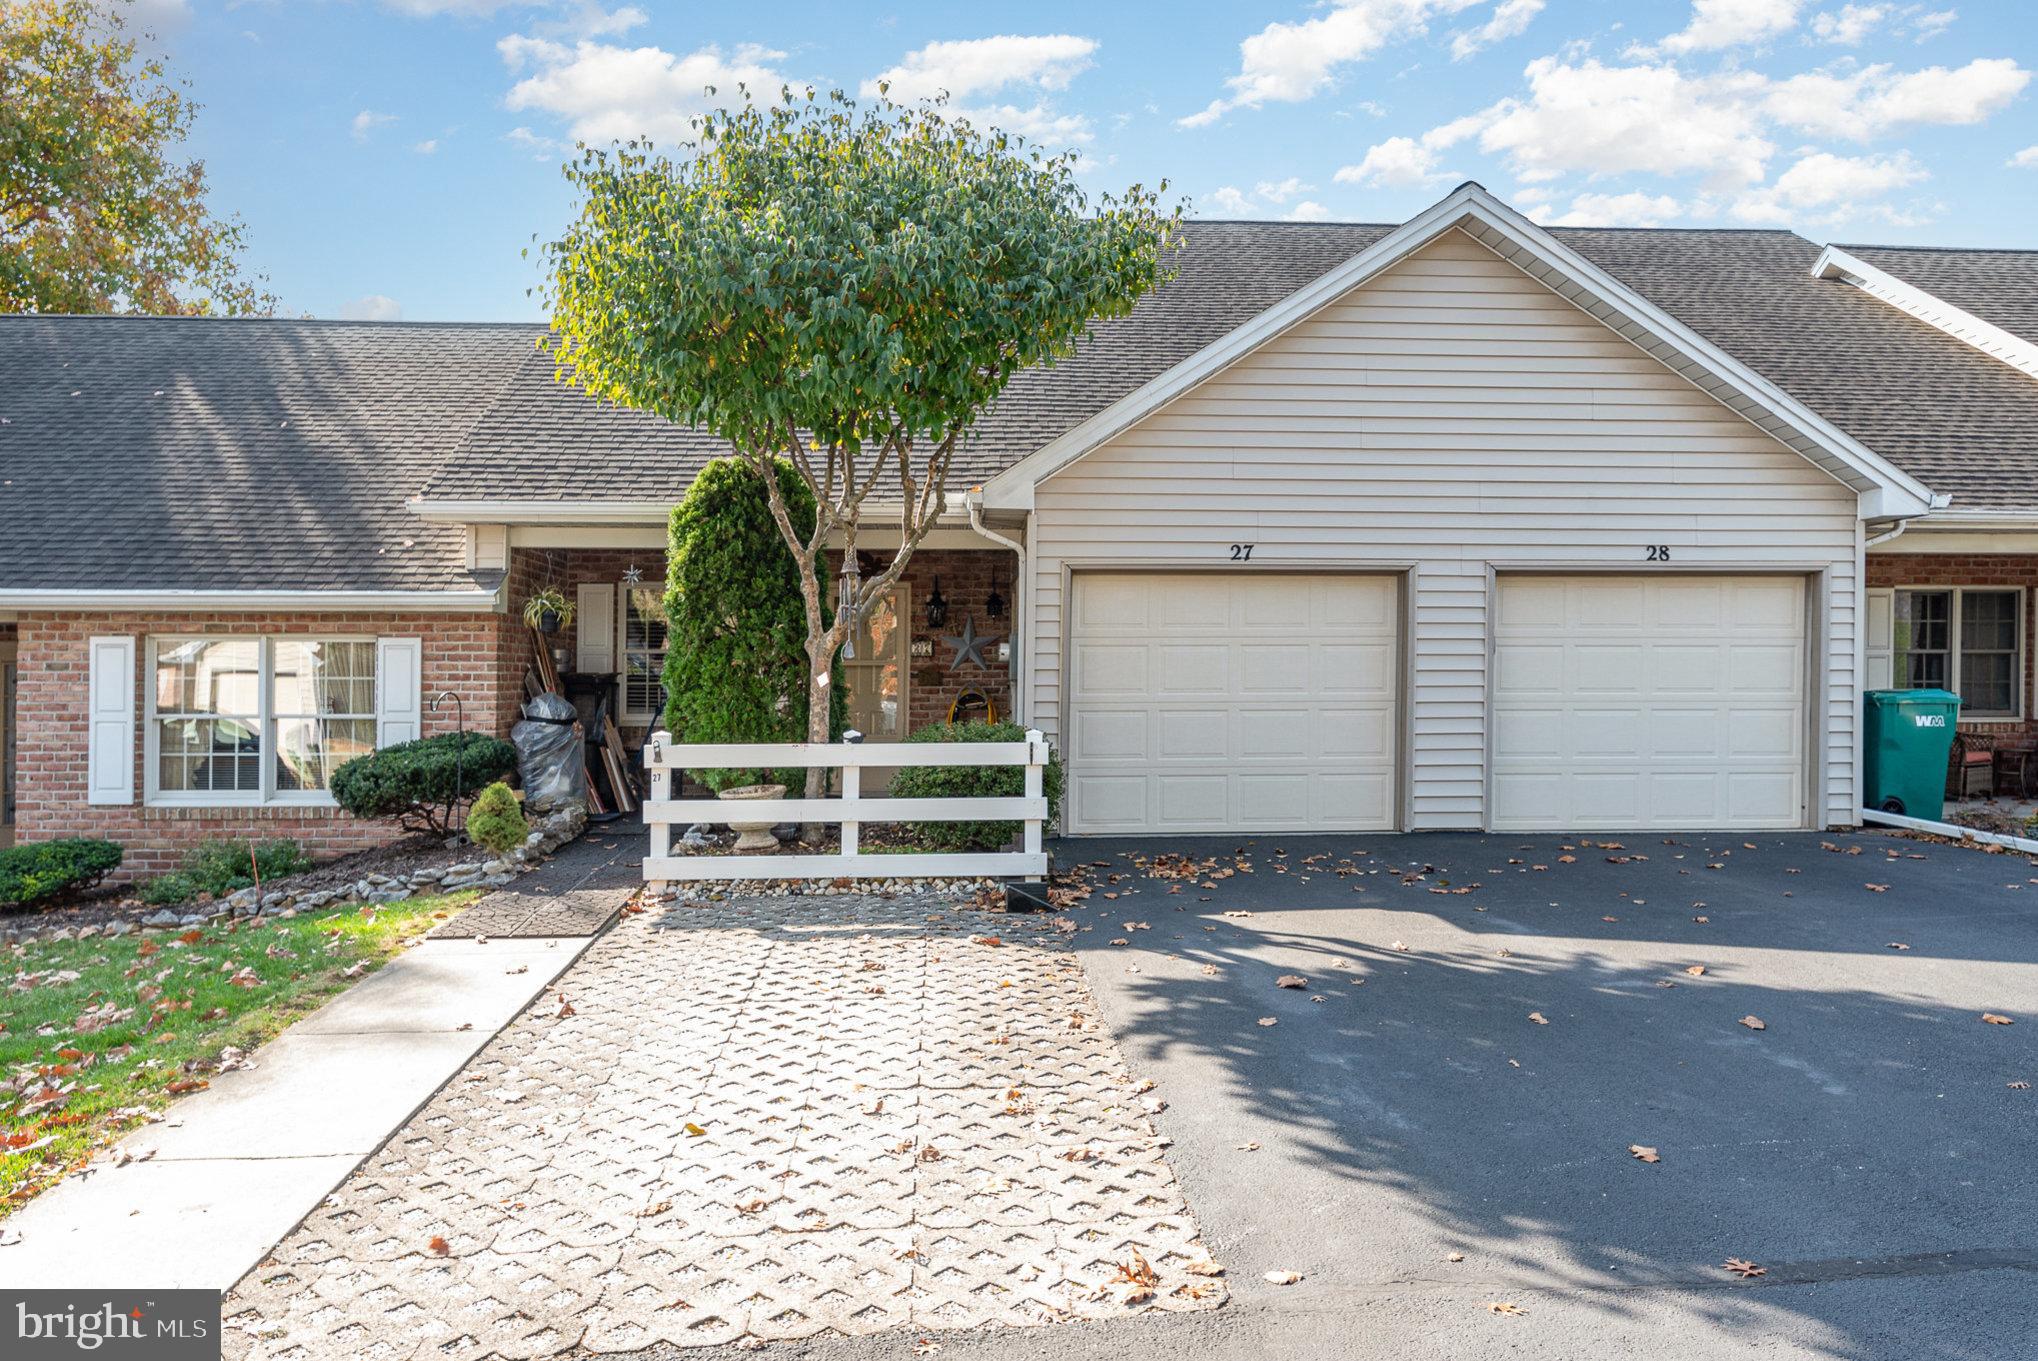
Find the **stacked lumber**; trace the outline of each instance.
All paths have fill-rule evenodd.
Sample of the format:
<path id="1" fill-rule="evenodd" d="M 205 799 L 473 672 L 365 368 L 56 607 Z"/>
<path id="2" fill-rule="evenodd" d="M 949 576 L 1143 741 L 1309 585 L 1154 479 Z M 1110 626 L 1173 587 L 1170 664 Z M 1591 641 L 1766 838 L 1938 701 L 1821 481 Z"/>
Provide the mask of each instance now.
<path id="1" fill-rule="evenodd" d="M 631 757 L 610 711 L 610 699 L 605 693 L 587 730 L 584 752 L 591 814 L 635 811 L 641 801 L 641 793 L 633 778 Z M 524 673 L 524 690 L 528 700 L 546 692 L 566 697 L 558 669 L 543 636 L 539 636 L 533 666 Z"/>

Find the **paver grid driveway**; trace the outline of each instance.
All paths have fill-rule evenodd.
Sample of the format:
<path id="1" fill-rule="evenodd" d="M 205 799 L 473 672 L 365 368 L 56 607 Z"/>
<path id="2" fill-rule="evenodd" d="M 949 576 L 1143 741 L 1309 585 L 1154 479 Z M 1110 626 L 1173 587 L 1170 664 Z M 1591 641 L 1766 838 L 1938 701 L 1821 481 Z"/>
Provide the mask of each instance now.
<path id="1" fill-rule="evenodd" d="M 950 901 L 820 898 L 629 914 L 543 998 L 509 1027 L 225 1300 L 228 1356 L 291 1358 L 513 1358 L 885 1330 L 1040 1324 L 1068 1318 L 1215 1307 L 1223 1287 L 1181 1269 L 1206 1255 L 1136 1087 L 1100 1021 L 1061 922 L 956 910 Z M 1139 1253 L 1160 1275 L 1150 1300 L 1130 1300 L 1112 1277 Z"/>

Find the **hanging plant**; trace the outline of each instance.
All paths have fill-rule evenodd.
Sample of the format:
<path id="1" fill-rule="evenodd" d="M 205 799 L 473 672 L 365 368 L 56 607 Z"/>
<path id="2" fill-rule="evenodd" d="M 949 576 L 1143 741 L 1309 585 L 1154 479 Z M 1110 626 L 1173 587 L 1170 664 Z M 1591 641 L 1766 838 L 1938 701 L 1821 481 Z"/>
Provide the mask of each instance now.
<path id="1" fill-rule="evenodd" d="M 548 587 L 529 597 L 524 604 L 522 614 L 524 622 L 530 627 L 544 634 L 555 634 L 563 627 L 572 622 L 577 607 L 556 588 Z"/>

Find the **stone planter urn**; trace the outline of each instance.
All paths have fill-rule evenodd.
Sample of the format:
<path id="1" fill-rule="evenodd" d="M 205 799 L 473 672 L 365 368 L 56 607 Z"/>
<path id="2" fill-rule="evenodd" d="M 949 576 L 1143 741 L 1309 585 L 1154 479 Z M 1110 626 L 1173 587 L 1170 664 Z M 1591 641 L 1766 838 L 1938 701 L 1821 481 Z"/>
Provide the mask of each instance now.
<path id="1" fill-rule="evenodd" d="M 728 825 L 739 835 L 733 847 L 737 853 L 777 851 L 779 844 L 771 829 L 775 824 L 774 820 L 744 823 L 732 820 Z M 720 790 L 717 795 L 719 799 L 733 801 L 782 799 L 785 795 L 786 787 L 779 784 L 760 784 Z"/>

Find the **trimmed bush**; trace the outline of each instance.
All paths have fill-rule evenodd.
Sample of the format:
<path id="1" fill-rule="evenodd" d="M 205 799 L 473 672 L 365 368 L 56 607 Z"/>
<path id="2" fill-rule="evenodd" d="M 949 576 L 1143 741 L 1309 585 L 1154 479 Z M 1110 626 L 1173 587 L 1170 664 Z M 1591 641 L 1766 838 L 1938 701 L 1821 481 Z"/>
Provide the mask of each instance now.
<path id="1" fill-rule="evenodd" d="M 343 809 L 361 818 L 396 819 L 407 829 L 445 835 L 452 831 L 449 809 L 516 770 L 516 749 L 505 740 L 476 732 L 456 732 L 400 743 L 348 761 L 334 772 L 330 791 Z"/>
<path id="2" fill-rule="evenodd" d="M 808 708 L 805 616 L 798 567 L 771 514 L 766 484 L 747 463 L 727 457 L 708 462 L 670 516 L 666 608 L 670 627 L 664 681 L 667 697 L 666 725 L 677 741 L 687 743 L 804 743 Z M 788 462 L 776 464 L 780 490 L 796 530 L 810 533 L 817 515 L 812 492 Z M 802 788 L 806 771 L 694 770 L 687 773 L 713 791 L 766 781 Z M 845 686 L 831 687 L 832 731 L 839 733 L 847 720 Z"/>
<path id="3" fill-rule="evenodd" d="M 181 905 L 206 894 L 219 898 L 256 883 L 254 870 L 259 869 L 262 884 L 309 870 L 313 864 L 297 842 L 286 838 L 251 843 L 222 838 L 201 843 L 186 854 L 182 868 L 152 880 L 141 889 L 143 900 L 156 905 Z"/>
<path id="4" fill-rule="evenodd" d="M 508 853 L 523 844 L 530 831 L 521 803 L 507 784 L 498 780 L 483 790 L 470 808 L 466 822 L 466 830 L 471 839 L 500 856 Z"/>
<path id="5" fill-rule="evenodd" d="M 23 906 L 68 892 L 89 889 L 122 862 L 123 848 L 110 841 L 87 838 L 71 838 L 28 844 L 0 851 L 0 906 Z"/>
<path id="6" fill-rule="evenodd" d="M 900 769 L 891 781 L 890 795 L 903 798 L 1012 797 L 1024 795 L 1024 766 L 923 766 Z M 984 851 L 1001 849 L 1024 828 L 1018 820 L 993 822 L 926 822 L 905 824 L 915 839 L 928 849 L 947 851 Z M 906 743 L 957 742 L 987 743 L 1025 741 L 1026 730 L 1017 724 L 974 722 L 959 724 L 934 724 L 915 731 L 906 739 Z M 1057 754 L 1051 752 L 1042 777 L 1043 792 L 1048 802 L 1048 822 L 1058 817 L 1063 789 L 1063 770 Z"/>

